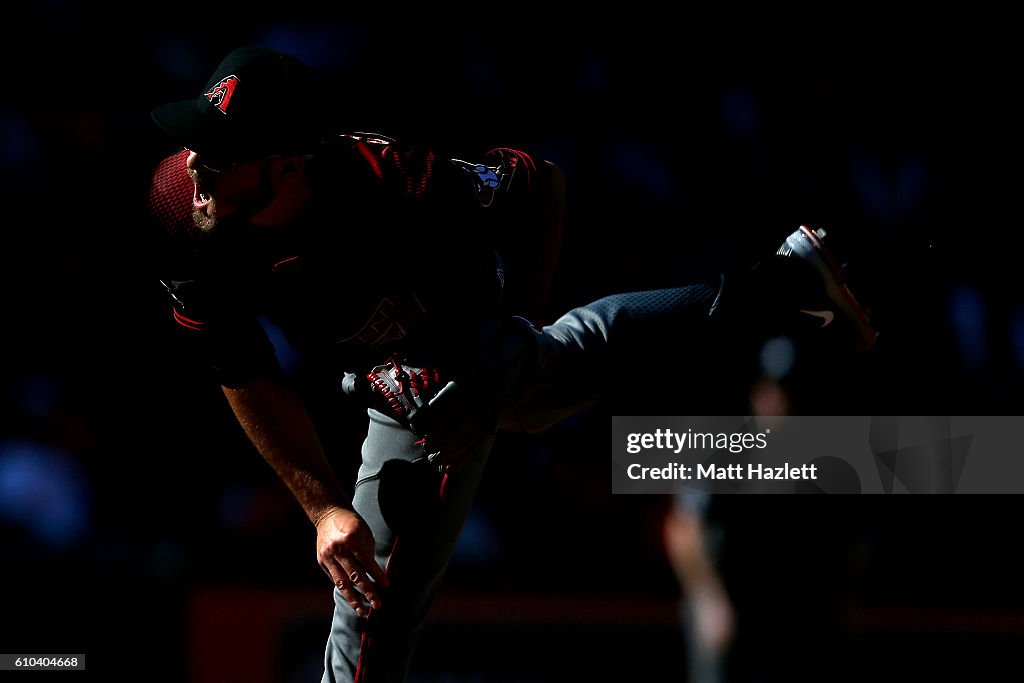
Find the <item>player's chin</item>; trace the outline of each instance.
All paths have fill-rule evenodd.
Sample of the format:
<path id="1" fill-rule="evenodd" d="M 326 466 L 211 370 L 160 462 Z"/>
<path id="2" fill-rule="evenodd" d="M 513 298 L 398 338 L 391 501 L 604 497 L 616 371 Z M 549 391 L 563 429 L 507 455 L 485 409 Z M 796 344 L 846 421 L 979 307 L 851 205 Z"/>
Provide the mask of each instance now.
<path id="1" fill-rule="evenodd" d="M 192 215 L 195 225 L 202 231 L 207 232 L 215 228 L 219 222 L 219 218 L 212 199 L 204 208 L 194 208 Z"/>

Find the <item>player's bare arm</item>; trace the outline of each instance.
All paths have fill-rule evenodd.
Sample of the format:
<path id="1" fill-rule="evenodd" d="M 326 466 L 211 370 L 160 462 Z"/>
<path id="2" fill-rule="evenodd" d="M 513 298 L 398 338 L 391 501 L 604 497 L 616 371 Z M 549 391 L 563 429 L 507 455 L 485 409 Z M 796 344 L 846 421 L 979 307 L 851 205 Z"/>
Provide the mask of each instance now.
<path id="1" fill-rule="evenodd" d="M 381 600 L 378 587 L 387 587 L 387 577 L 374 560 L 374 539 L 369 527 L 352 508 L 350 500 L 329 464 L 314 426 L 305 408 L 293 391 L 279 381 L 268 377 L 256 377 L 240 388 L 222 386 L 223 391 L 240 424 L 253 444 L 272 467 L 297 500 L 317 531 L 317 561 L 359 616 L 368 614 L 363 599 L 375 608 L 380 608 Z"/>

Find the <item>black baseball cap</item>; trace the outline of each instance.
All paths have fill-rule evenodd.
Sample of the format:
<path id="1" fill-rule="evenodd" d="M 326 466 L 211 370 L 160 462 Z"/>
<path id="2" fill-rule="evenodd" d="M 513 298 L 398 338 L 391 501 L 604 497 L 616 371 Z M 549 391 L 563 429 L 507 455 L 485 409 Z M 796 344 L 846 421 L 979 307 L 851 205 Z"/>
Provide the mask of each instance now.
<path id="1" fill-rule="evenodd" d="M 151 115 L 156 124 L 181 145 L 202 155 L 222 160 L 243 161 L 279 153 L 311 153 L 320 138 L 323 114 L 318 106 L 313 71 L 297 58 L 281 52 L 260 47 L 243 47 L 231 51 L 219 64 L 198 98 L 161 105 L 152 110 Z"/>

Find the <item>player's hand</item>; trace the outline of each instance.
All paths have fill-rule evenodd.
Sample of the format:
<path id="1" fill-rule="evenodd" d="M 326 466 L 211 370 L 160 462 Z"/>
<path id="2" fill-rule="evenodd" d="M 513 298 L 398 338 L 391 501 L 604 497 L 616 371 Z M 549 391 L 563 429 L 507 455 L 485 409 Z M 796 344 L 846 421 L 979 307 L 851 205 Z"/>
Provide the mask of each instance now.
<path id="1" fill-rule="evenodd" d="M 375 545 L 373 535 L 365 520 L 354 511 L 337 507 L 316 521 L 317 539 L 317 561 L 352 608 L 359 616 L 366 617 L 369 613 L 365 603 L 378 610 L 382 604 L 379 592 L 389 584 L 388 578 L 376 562 L 374 552 Z"/>
<path id="2" fill-rule="evenodd" d="M 470 448 L 482 438 L 497 431 L 499 416 L 518 399 L 539 368 L 540 342 L 530 323 L 523 318 L 505 317 L 489 321 L 480 326 L 477 340 L 468 346 L 471 352 L 450 382 L 446 384 L 410 422 L 413 429 L 426 437 L 424 445 L 428 453 L 436 453 L 441 463 L 459 462 Z"/>
<path id="3" fill-rule="evenodd" d="M 458 464 L 475 444 L 481 439 L 497 430 L 498 410 L 495 396 L 489 388 L 471 380 L 448 383 L 417 416 L 412 428 L 424 436 L 423 441 L 424 450 L 433 462 L 444 464 Z"/>

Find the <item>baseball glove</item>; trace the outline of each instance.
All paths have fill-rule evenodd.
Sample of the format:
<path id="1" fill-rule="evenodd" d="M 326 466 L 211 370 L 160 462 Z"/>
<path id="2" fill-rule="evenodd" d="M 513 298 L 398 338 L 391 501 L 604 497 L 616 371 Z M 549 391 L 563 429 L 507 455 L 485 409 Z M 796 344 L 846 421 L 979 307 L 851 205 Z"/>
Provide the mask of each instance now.
<path id="1" fill-rule="evenodd" d="M 539 347 L 533 327 L 522 318 L 511 317 L 487 322 L 477 330 L 477 337 L 466 347 L 476 350 L 449 375 L 439 369 L 412 365 L 395 353 L 384 363 L 364 373 L 346 373 L 342 383 L 343 392 L 368 398 L 369 406 L 391 417 L 417 435 L 427 458 L 442 467 L 456 463 L 483 437 L 496 431 L 499 415 L 512 404 L 534 378 L 539 366 Z"/>

